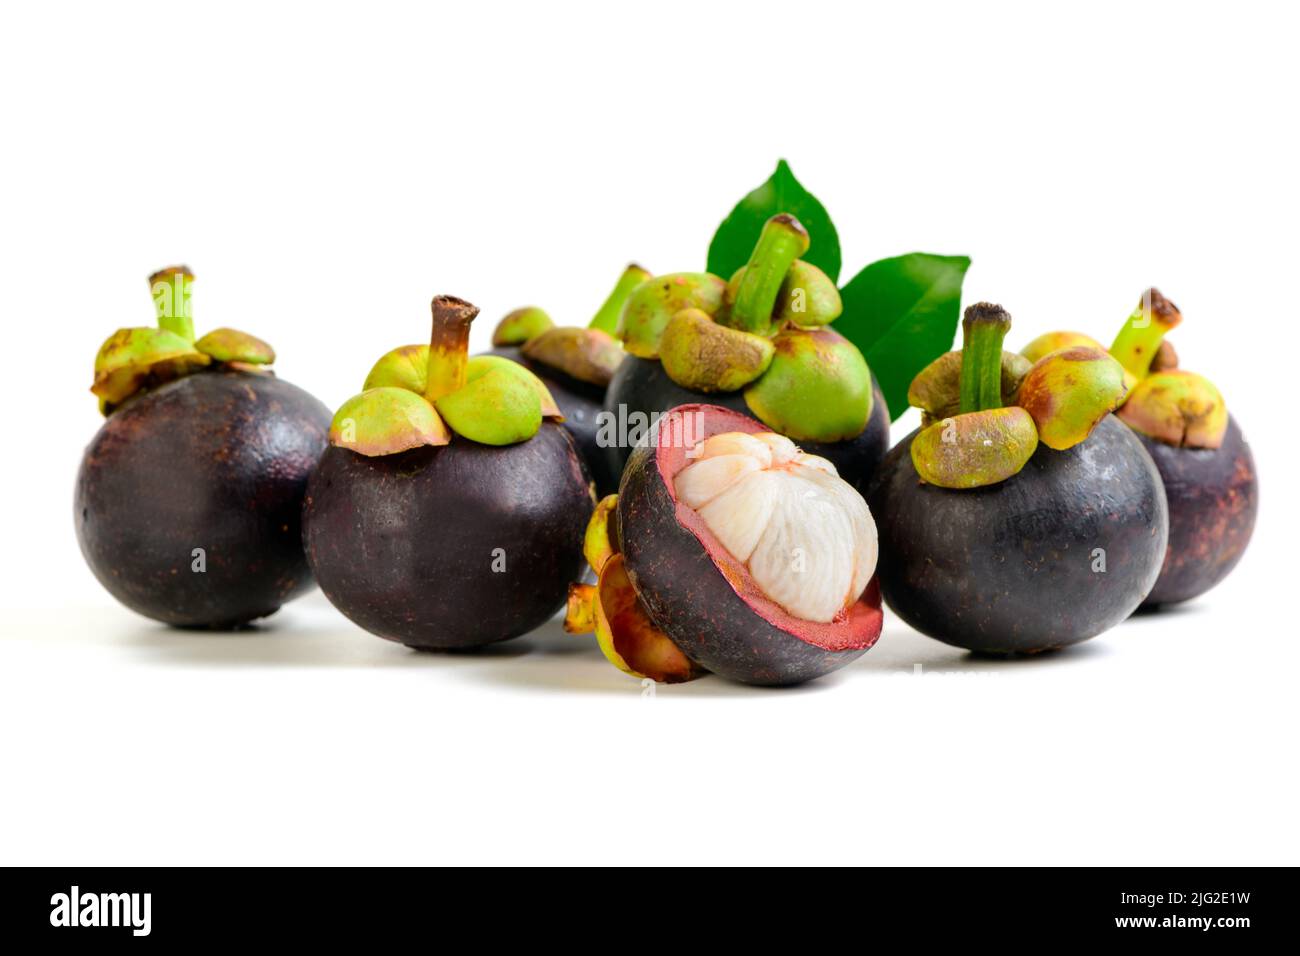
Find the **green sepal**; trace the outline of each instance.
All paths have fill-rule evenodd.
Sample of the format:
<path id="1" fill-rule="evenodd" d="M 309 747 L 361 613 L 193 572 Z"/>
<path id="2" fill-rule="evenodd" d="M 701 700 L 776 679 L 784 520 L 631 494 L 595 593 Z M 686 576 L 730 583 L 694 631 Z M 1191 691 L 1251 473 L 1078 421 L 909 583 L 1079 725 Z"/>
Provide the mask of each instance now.
<path id="1" fill-rule="evenodd" d="M 346 401 L 339 409 L 332 420 L 329 435 L 330 444 L 370 457 L 389 455 L 424 446 L 439 446 L 449 444 L 450 434 L 435 408 L 420 395 L 402 388 L 386 386 L 368 389 Z"/>
<path id="2" fill-rule="evenodd" d="M 385 353 L 372 367 L 362 388 L 397 387 L 423 395 L 427 378 L 429 344 L 400 346 Z"/>
<path id="3" fill-rule="evenodd" d="M 553 327 L 553 322 L 547 313 L 539 307 L 530 306 L 514 310 L 503 317 L 494 330 L 492 341 L 494 347 L 521 345 L 536 336 Z"/>
<path id="4" fill-rule="evenodd" d="M 872 376 L 866 361 L 853 344 L 830 328 L 805 330 L 790 327 L 774 337 L 775 352 L 766 372 L 744 391 L 746 404 L 756 417 L 772 429 L 797 441 L 831 442 L 855 438 L 866 426 L 873 404 Z"/>
<path id="5" fill-rule="evenodd" d="M 679 311 L 668 323 L 660 343 L 660 359 L 664 370 L 673 381 L 684 388 L 705 392 L 724 392 L 735 391 L 754 381 L 768 369 L 776 348 L 769 338 L 720 325 L 698 308 Z"/>
<path id="6" fill-rule="evenodd" d="M 1036 362 L 1048 354 L 1062 349 L 1080 346 L 1099 349 L 1106 352 L 1106 348 L 1102 343 L 1083 333 L 1068 331 L 1047 332 L 1035 338 L 1020 350 L 1020 354 L 1032 363 Z"/>
<path id="7" fill-rule="evenodd" d="M 364 388 L 395 387 L 423 395 L 427 376 L 429 345 L 407 345 L 390 350 L 375 363 L 365 381 Z M 563 415 L 545 383 L 528 369 L 506 357 L 488 354 L 470 357 L 466 364 L 466 383 L 494 368 L 505 368 L 508 374 L 517 375 L 537 392 L 544 418 L 563 422 Z"/>
<path id="8" fill-rule="evenodd" d="M 1179 369 L 1171 369 L 1152 373 L 1140 381 L 1129 394 L 1118 415 L 1129 427 L 1158 441 L 1176 447 L 1215 449 L 1221 446 L 1229 421 L 1225 402 L 1219 390 L 1205 376 Z"/>
<path id="9" fill-rule="evenodd" d="M 1010 406 L 950 416 L 927 426 L 916 434 L 910 448 L 912 462 L 922 480 L 930 484 L 951 489 L 967 489 L 996 484 L 1019 473 L 1038 447 L 1038 432 L 1032 417 L 1022 408 Z"/>
<path id="10" fill-rule="evenodd" d="M 502 360 L 525 375 L 518 374 L 502 366 L 468 368 L 466 384 L 462 388 L 438 398 L 434 404 L 447 424 L 458 435 L 483 444 L 497 446 L 510 445 L 530 439 L 537 433 L 543 420 L 541 399 L 537 390 L 526 378 L 527 370 L 508 360 Z"/>
<path id="11" fill-rule="evenodd" d="M 178 334 L 159 328 L 138 327 L 119 329 L 102 344 L 94 362 L 94 380 L 90 390 L 101 400 L 101 409 L 106 411 L 120 404 L 150 381 L 157 382 L 167 381 L 188 374 L 209 363 L 211 359 Z"/>
<path id="12" fill-rule="evenodd" d="M 212 331 L 199 338 L 194 344 L 194 348 L 219 362 L 226 363 L 243 363 L 251 365 L 269 365 L 275 361 L 275 352 L 268 343 L 250 334 L 224 327 Z"/>
<path id="13" fill-rule="evenodd" d="M 543 332 L 529 340 L 522 348 L 523 355 L 532 361 L 555 369 L 577 380 L 604 387 L 608 385 L 626 355 L 622 346 L 612 335 L 597 328 L 556 327 Z"/>
<path id="14" fill-rule="evenodd" d="M 1054 450 L 1065 450 L 1086 440 L 1098 423 L 1121 404 L 1128 390 L 1123 366 L 1102 348 L 1075 346 L 1050 353 L 1037 361 L 1023 379 L 1015 403 L 1028 411 L 1036 424 L 1041 442 Z"/>
<path id="15" fill-rule="evenodd" d="M 725 303 L 726 283 L 717 276 L 709 273 L 672 273 L 655 277 L 640 284 L 629 297 L 620 315 L 618 332 L 627 352 L 642 358 L 658 358 L 661 336 L 672 316 L 683 309 L 696 308 L 710 315 L 716 315 Z"/>
<path id="16" fill-rule="evenodd" d="M 962 352 L 958 350 L 944 353 L 918 373 L 909 387 L 907 395 L 908 404 L 923 411 L 923 424 L 957 414 L 959 409 Z M 1003 406 L 1013 404 L 1021 382 L 1032 366 L 1032 362 L 1021 355 L 1003 350 L 1001 358 L 1001 397 Z"/>

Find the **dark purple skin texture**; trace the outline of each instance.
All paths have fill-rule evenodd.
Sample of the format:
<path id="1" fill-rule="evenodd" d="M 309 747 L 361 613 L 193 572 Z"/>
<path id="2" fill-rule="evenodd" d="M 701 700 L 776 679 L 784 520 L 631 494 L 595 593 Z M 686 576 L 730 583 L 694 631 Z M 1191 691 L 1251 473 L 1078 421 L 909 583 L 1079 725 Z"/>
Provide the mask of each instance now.
<path id="1" fill-rule="evenodd" d="M 618 420 L 619 404 L 626 405 L 627 412 L 660 413 L 683 404 L 706 403 L 722 406 L 754 418 L 744 399 L 743 392 L 721 393 L 701 393 L 681 387 L 668 376 L 659 361 L 629 355 L 623 360 L 607 391 L 604 408 Z M 830 443 L 795 441 L 807 453 L 826 458 L 834 464 L 841 477 L 863 493 L 889 449 L 889 413 L 879 386 L 875 383 L 872 409 L 863 432 L 852 440 Z M 602 449 L 611 470 L 622 471 L 633 449 L 614 445 Z"/>
<path id="2" fill-rule="evenodd" d="M 1239 562 L 1252 536 L 1258 507 L 1258 483 L 1253 456 L 1235 419 L 1229 416 L 1229 425 L 1219 449 L 1178 448 L 1136 433 L 1159 470 L 1168 500 L 1170 528 L 1168 550 L 1160 575 L 1142 607 L 1146 608 L 1177 603 L 1197 597 L 1223 580 Z"/>
<path id="3" fill-rule="evenodd" d="M 614 470 L 614 463 L 597 442 L 598 418 L 604 406 L 605 388 L 578 380 L 555 368 L 527 359 L 517 345 L 492 348 L 491 354 L 508 358 L 521 364 L 533 371 L 547 386 L 565 418 L 563 425 L 573 437 L 578 450 L 596 483 L 598 495 L 602 497 L 617 492 L 621 472 Z"/>
<path id="4" fill-rule="evenodd" d="M 922 483 L 909 456 L 914 431 L 889 453 L 867 498 L 880 535 L 878 573 L 886 603 L 905 621 L 920 632 L 957 647 L 996 654 L 1027 653 L 1062 647 L 1091 638 L 1126 619 L 1140 604 L 1154 584 L 1166 551 L 1169 522 L 1164 491 L 1154 464 L 1128 428 L 1108 415 L 1085 442 L 1063 452 L 1040 446 L 1020 473 L 1001 483 L 976 489 L 950 490 Z M 1093 571 L 1094 550 L 1105 549 L 1105 573 Z"/>
<path id="5" fill-rule="evenodd" d="M 274 613 L 282 604 L 310 590 L 312 580 L 302 548 L 300 518 L 308 476 L 327 443 L 330 411 L 309 393 L 273 376 L 226 371 L 196 373 L 132 398 L 107 419 L 86 450 L 75 487 L 75 527 L 83 555 L 98 580 L 120 602 L 140 614 L 177 627 L 233 628 Z M 195 547 L 206 550 L 206 572 L 192 571 Z"/>
<path id="6" fill-rule="evenodd" d="M 566 429 L 549 421 L 528 441 L 496 448 L 454 436 L 449 446 L 420 448 L 390 456 L 366 457 L 345 449 L 329 446 L 310 480 L 304 512 L 304 539 L 311 567 L 324 594 L 347 618 L 376 635 L 423 650 L 463 650 L 519 636 L 539 626 L 564 605 L 569 584 L 579 579 L 584 566 L 581 544 L 593 506 L 588 476 Z M 494 571 L 495 549 L 504 549 L 505 571 Z"/>
<path id="7" fill-rule="evenodd" d="M 618 506 L 619 541 L 628 572 L 642 604 L 654 623 L 692 660 L 723 678 L 750 684 L 774 686 L 796 684 L 812 680 L 844 666 L 861 656 L 868 648 L 833 652 L 807 643 L 763 619 L 733 589 L 697 537 L 675 519 L 675 505 L 657 468 L 653 446 L 640 446 L 633 453 L 623 475 Z"/>

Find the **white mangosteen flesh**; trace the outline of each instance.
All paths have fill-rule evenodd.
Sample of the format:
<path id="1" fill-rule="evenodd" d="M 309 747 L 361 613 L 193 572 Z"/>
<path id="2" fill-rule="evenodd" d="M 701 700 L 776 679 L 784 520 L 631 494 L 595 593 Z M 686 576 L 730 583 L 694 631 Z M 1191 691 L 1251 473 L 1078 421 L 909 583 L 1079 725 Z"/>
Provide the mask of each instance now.
<path id="1" fill-rule="evenodd" d="M 691 462 L 674 477 L 676 500 L 697 512 L 709 530 L 735 559 L 744 565 L 767 597 L 795 618 L 826 624 L 859 599 L 874 574 L 877 560 L 877 530 L 865 501 L 828 460 L 802 452 L 791 440 L 777 434 L 729 432 L 715 435 L 692 450 Z"/>

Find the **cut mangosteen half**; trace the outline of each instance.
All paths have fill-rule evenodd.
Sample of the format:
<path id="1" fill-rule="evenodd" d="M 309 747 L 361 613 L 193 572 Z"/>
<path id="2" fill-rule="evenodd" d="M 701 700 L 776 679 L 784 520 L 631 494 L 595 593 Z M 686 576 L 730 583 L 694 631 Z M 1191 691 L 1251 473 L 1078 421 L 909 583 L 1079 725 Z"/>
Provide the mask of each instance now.
<path id="1" fill-rule="evenodd" d="M 628 618 L 626 597 L 614 598 L 611 567 L 623 573 L 649 620 L 688 660 L 725 678 L 756 684 L 793 684 L 819 677 L 855 659 L 878 640 L 882 619 L 875 577 L 877 531 L 864 501 L 827 460 L 802 453 L 793 443 L 746 416 L 714 405 L 685 405 L 662 417 L 652 443 L 636 449 L 625 472 L 616 508 L 618 530 L 601 555 L 599 532 L 588 536 L 588 556 L 600 567 L 601 584 L 585 595 Z M 619 614 L 605 614 L 613 645 L 623 650 L 648 644 L 638 620 L 639 639 L 619 634 Z M 611 512 L 612 504 L 597 510 L 596 523 Z M 666 680 L 633 664 L 627 670 Z M 582 616 L 570 607 L 573 630 Z"/>

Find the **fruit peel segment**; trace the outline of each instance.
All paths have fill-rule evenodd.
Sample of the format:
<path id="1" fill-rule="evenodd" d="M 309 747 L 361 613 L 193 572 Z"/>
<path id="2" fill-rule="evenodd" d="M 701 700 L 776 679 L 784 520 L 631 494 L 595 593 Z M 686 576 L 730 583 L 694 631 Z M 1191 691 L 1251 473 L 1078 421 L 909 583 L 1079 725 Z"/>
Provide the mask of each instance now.
<path id="1" fill-rule="evenodd" d="M 649 678 L 658 682 L 673 683 L 688 681 L 704 674 L 653 622 L 641 604 L 618 551 L 614 527 L 618 496 L 610 495 L 598 503 L 589 522 L 584 541 L 584 553 L 598 576 L 597 585 L 575 584 L 570 586 L 564 622 L 565 632 L 578 634 L 595 632 L 602 654 L 619 670 L 637 679 Z"/>

